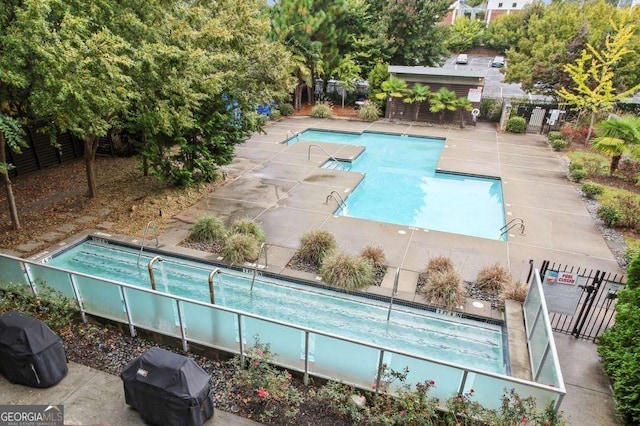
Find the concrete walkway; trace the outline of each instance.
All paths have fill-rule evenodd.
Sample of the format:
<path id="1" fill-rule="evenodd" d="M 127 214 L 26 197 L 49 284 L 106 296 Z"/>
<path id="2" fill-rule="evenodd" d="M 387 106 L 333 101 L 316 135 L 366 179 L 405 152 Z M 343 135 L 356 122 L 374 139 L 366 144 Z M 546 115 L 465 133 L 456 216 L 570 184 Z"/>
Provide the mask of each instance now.
<path id="1" fill-rule="evenodd" d="M 74 363 L 69 363 L 69 373 L 60 383 L 51 388 L 45 389 L 32 388 L 9 383 L 5 378 L 0 375 L 0 405 L 64 405 L 64 425 L 86 425 L 117 426 L 140 425 L 145 424 L 136 411 L 125 404 L 123 384 L 120 378 L 101 371 Z M 214 415 L 205 425 L 235 426 L 258 426 L 258 423 L 230 413 L 215 409 Z"/>

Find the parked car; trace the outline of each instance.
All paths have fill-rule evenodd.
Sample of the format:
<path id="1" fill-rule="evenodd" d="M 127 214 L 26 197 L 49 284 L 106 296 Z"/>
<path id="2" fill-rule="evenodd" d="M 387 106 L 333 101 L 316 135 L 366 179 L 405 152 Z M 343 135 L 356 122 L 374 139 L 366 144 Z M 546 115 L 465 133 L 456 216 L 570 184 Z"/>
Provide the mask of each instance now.
<path id="1" fill-rule="evenodd" d="M 456 64 L 468 64 L 468 58 L 467 54 L 459 54 L 456 60 Z"/>
<path id="2" fill-rule="evenodd" d="M 500 68 L 505 66 L 505 58 L 502 56 L 496 56 L 493 60 L 491 66 Z"/>

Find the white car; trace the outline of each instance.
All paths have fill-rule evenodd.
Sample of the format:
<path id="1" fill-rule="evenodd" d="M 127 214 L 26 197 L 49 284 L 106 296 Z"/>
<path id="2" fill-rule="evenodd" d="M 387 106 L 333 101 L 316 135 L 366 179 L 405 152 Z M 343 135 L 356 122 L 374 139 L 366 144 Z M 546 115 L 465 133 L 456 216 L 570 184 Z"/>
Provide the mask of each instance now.
<path id="1" fill-rule="evenodd" d="M 468 64 L 468 58 L 467 54 L 459 54 L 456 60 L 456 64 Z"/>

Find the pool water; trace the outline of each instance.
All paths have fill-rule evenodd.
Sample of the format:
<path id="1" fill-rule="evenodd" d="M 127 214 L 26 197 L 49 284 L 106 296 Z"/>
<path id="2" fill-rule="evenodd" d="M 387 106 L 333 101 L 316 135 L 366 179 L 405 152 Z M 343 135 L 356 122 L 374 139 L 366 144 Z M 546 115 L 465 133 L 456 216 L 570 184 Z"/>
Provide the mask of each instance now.
<path id="1" fill-rule="evenodd" d="M 366 132 L 360 134 L 307 130 L 293 140 L 336 143 L 365 146 L 365 150 L 352 164 L 351 170 L 365 173 L 365 178 L 348 198 L 345 209 L 339 209 L 335 214 L 353 217 L 485 238 L 502 240 L 500 230 L 505 224 L 505 220 L 501 181 L 497 179 L 437 172 L 436 167 L 445 143 L 444 139 L 437 139 Z"/>
<path id="2" fill-rule="evenodd" d="M 251 293 L 251 274 L 225 268 L 222 274 L 215 275 L 214 283 L 217 305 L 282 321 L 299 326 L 386 347 L 411 354 L 445 361 L 467 367 L 501 374 L 505 373 L 502 326 L 423 310 L 394 305 L 389 323 L 387 321 L 388 303 L 262 276 L 258 276 Z M 83 273 L 150 289 L 150 281 L 147 266 L 152 254 L 144 252 L 137 267 L 138 251 L 131 248 L 92 240 L 88 240 L 50 259 L 47 264 L 71 271 Z M 164 261 L 154 263 L 157 290 L 198 301 L 209 302 L 208 275 L 213 266 L 163 255 Z"/>

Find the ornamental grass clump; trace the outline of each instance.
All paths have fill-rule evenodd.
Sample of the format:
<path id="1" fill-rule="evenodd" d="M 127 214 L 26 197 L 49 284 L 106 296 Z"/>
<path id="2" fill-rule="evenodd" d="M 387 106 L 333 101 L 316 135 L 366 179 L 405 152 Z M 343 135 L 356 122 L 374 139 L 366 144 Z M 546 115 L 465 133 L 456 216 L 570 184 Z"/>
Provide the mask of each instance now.
<path id="1" fill-rule="evenodd" d="M 362 258 L 369 260 L 372 264 L 374 269 L 386 269 L 386 257 L 383 248 L 376 246 L 369 245 L 362 249 L 359 255 Z"/>
<path id="2" fill-rule="evenodd" d="M 349 291 L 354 291 L 375 284 L 373 265 L 369 260 L 359 257 L 352 256 L 344 253 L 340 253 L 335 256 L 326 257 L 320 270 L 320 274 L 325 282 L 330 285 Z"/>
<path id="3" fill-rule="evenodd" d="M 261 243 L 265 241 L 266 237 L 265 233 L 260 224 L 253 220 L 248 218 L 241 218 L 243 219 L 238 219 L 233 222 L 230 228 L 230 233 L 237 234 L 252 235 Z"/>
<path id="4" fill-rule="evenodd" d="M 506 268 L 498 263 L 496 263 L 485 267 L 480 270 L 477 276 L 476 283 L 477 288 L 481 290 L 496 294 L 502 292 L 506 286 L 513 282 L 512 276 Z"/>
<path id="5" fill-rule="evenodd" d="M 449 257 L 443 256 L 435 256 L 429 260 L 424 272 L 428 275 L 436 273 L 442 273 L 452 271 L 454 270 L 454 266 L 452 261 Z"/>
<path id="6" fill-rule="evenodd" d="M 312 109 L 311 113 L 311 117 L 318 118 L 329 118 L 333 117 L 333 106 L 328 102 L 318 102 Z"/>
<path id="7" fill-rule="evenodd" d="M 334 236 L 330 233 L 326 231 L 314 230 L 303 235 L 300 241 L 300 245 L 298 250 L 298 254 L 302 261 L 317 267 L 321 266 L 325 257 L 332 254 L 337 248 L 337 243 Z"/>
<path id="8" fill-rule="evenodd" d="M 196 242 L 212 242 L 223 238 L 227 232 L 227 231 L 222 221 L 213 215 L 205 215 L 200 217 L 199 217 L 189 231 L 189 240 Z"/>
<path id="9" fill-rule="evenodd" d="M 505 287 L 501 294 L 501 299 L 506 300 L 513 300 L 523 304 L 526 299 L 529 289 L 528 284 L 520 282 L 515 283 L 511 283 L 505 286 Z"/>
<path id="10" fill-rule="evenodd" d="M 420 288 L 419 293 L 429 300 L 430 303 L 440 306 L 447 310 L 452 310 L 458 307 L 464 303 L 465 293 L 461 279 L 455 270 L 452 269 L 440 272 L 433 272 L 429 273 L 425 284 Z"/>
<path id="11" fill-rule="evenodd" d="M 358 118 L 362 120 L 372 122 L 378 120 L 381 114 L 380 107 L 374 103 L 368 102 L 363 104 L 358 111 Z"/>
<path id="12" fill-rule="evenodd" d="M 258 256 L 259 242 L 256 237 L 252 235 L 240 234 L 236 233 L 227 235 L 222 252 L 223 257 L 232 264 L 256 260 Z"/>

